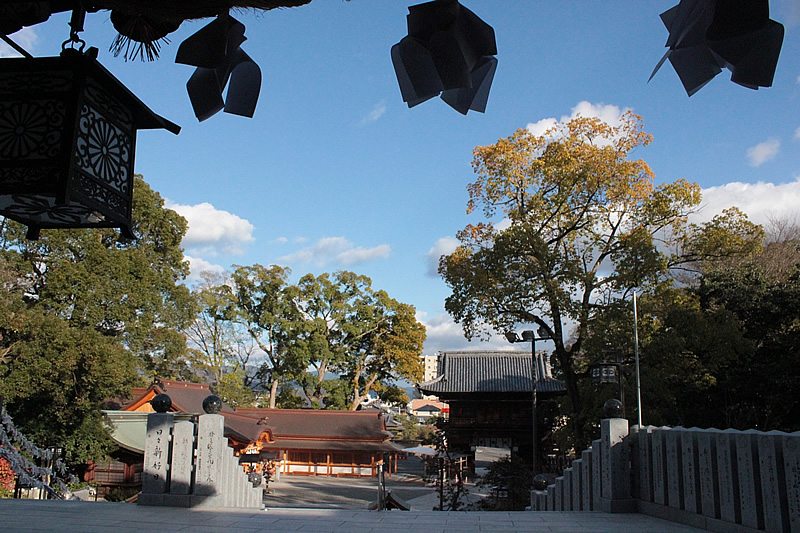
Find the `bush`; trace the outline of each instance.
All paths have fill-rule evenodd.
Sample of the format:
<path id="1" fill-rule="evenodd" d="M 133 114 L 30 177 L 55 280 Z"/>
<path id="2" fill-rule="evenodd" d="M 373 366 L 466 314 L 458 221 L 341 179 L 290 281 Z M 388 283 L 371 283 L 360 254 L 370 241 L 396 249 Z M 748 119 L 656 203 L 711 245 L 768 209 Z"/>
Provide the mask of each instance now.
<path id="1" fill-rule="evenodd" d="M 108 490 L 104 497 L 105 500 L 111 502 L 125 501 L 126 500 L 140 492 L 140 489 L 135 487 L 115 487 Z"/>
<path id="2" fill-rule="evenodd" d="M 490 464 L 486 473 L 477 484 L 483 487 L 500 487 L 503 491 L 493 491 L 494 496 L 487 498 L 483 501 L 484 507 L 490 510 L 506 510 L 521 511 L 530 505 L 530 494 L 533 478 L 530 466 L 516 456 L 502 458 Z M 502 497 L 497 497 L 500 492 L 508 496 Z"/>

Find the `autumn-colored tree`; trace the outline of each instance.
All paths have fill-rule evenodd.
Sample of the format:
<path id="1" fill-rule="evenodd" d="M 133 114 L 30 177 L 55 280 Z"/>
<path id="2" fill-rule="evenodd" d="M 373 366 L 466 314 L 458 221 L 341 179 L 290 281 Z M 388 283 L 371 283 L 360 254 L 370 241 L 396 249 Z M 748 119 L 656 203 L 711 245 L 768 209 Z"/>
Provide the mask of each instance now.
<path id="1" fill-rule="evenodd" d="M 650 143 L 652 137 L 644 132 L 641 117 L 626 112 L 615 127 L 595 118 L 580 117 L 558 124 L 541 136 L 522 129 L 494 144 L 475 148 L 473 166 L 478 179 L 469 186 L 468 214 L 480 209 L 487 221 L 467 226 L 458 236 L 461 244 L 455 252 L 441 258 L 439 271 L 453 293 L 446 299 L 446 309 L 462 326 L 467 338 L 482 337 L 509 330 L 519 324 L 534 324 L 553 338 L 555 367 L 565 381 L 573 415 L 581 410 L 580 376 L 582 355 L 589 327 L 598 310 L 613 301 L 625 298 L 633 288 L 649 289 L 668 281 L 669 268 L 693 259 L 683 251 L 693 242 L 685 217 L 700 203 L 700 187 L 683 180 L 655 185 L 653 172 L 645 162 L 628 158 L 633 151 Z"/>

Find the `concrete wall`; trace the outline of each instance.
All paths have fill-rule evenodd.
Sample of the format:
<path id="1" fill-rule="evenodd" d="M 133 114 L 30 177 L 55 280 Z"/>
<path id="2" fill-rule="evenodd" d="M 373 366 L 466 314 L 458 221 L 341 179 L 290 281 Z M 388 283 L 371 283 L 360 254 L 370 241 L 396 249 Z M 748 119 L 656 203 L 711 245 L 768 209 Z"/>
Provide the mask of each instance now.
<path id="1" fill-rule="evenodd" d="M 627 421 L 620 419 L 603 420 L 601 440 L 596 441 L 546 491 L 532 491 L 531 510 L 631 512 L 636 511 L 706 529 L 718 531 L 739 531 L 800 532 L 800 433 L 766 432 L 669 427 L 637 426 L 628 434 Z"/>

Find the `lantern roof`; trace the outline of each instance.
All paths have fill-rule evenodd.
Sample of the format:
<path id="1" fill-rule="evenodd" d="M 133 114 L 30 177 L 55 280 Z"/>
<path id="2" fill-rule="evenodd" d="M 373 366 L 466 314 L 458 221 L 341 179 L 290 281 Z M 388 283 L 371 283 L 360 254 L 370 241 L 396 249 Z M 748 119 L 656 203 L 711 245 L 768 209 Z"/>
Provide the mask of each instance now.
<path id="1" fill-rule="evenodd" d="M 33 58 L 14 57 L 4 59 L 4 73 L 58 71 L 67 69 L 77 75 L 91 77 L 102 83 L 104 88 L 109 91 L 124 105 L 132 112 L 136 129 L 165 129 L 176 135 L 180 132 L 180 126 L 157 114 L 152 110 L 96 60 L 97 48 L 90 48 L 85 54 L 72 49 L 66 49 L 60 56 Z"/>

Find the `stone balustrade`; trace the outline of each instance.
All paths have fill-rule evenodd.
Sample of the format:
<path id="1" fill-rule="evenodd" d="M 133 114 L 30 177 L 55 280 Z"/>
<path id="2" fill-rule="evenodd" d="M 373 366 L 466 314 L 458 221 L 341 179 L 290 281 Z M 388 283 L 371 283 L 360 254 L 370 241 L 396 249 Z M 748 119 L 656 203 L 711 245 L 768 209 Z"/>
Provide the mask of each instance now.
<path id="1" fill-rule="evenodd" d="M 604 419 L 601 426 L 601 439 L 595 441 L 546 490 L 532 491 L 531 508 L 538 511 L 581 511 L 638 512 L 710 530 L 725 531 L 762 531 L 786 533 L 800 532 L 800 433 L 744 431 L 672 427 L 634 426 L 629 433 L 627 419 Z"/>

